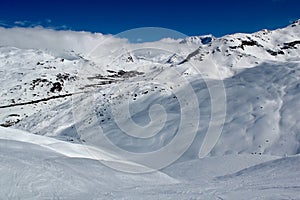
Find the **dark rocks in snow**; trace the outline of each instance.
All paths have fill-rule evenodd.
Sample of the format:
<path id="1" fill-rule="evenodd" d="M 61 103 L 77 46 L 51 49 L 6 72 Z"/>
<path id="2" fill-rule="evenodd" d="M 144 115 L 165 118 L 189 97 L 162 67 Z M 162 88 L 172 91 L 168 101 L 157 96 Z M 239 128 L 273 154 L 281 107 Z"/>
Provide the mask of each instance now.
<path id="1" fill-rule="evenodd" d="M 54 93 L 54 92 L 58 91 L 56 92 L 60 92 L 63 88 L 62 84 L 60 82 L 56 82 L 52 84 L 54 85 L 53 86 L 50 90 L 50 92 Z"/>
<path id="2" fill-rule="evenodd" d="M 272 50 L 268 49 L 269 50 L 266 50 L 270 55 L 275 56 L 281 54 L 279 55 L 284 55 L 284 52 L 281 50 L 280 50 L 276 52 Z"/>
<path id="3" fill-rule="evenodd" d="M 0 126 L 5 127 L 9 127 L 14 125 L 21 121 L 20 117 L 22 117 L 18 114 L 12 113 L 13 114 L 9 114 L 6 118 L 4 123 L 0 124 Z"/>
<path id="4" fill-rule="evenodd" d="M 2 124 L 0 124 L 0 126 L 5 127 L 9 127 L 14 125 L 18 123 L 19 121 L 20 123 L 20 119 L 17 119 L 13 120 L 9 120 Z"/>
<path id="5" fill-rule="evenodd" d="M 48 85 L 52 83 L 49 81 L 49 80 L 41 78 L 39 78 L 32 80 L 32 83 L 30 85 L 32 86 L 28 89 L 33 90 L 34 90 L 36 86 L 37 86 L 42 83 L 46 83 Z"/>
<path id="6" fill-rule="evenodd" d="M 203 44 L 207 44 L 211 42 L 212 41 L 212 37 L 205 37 L 201 38 L 202 45 Z"/>
<path id="7" fill-rule="evenodd" d="M 289 49 L 294 48 L 292 49 L 296 49 L 298 48 L 294 46 L 299 45 L 300 45 L 300 41 L 295 41 L 286 43 L 282 44 L 285 45 L 280 49 Z"/>
<path id="8" fill-rule="evenodd" d="M 116 71 L 111 70 L 107 70 L 108 73 L 116 73 Z"/>
<path id="9" fill-rule="evenodd" d="M 56 75 L 56 80 L 61 82 L 63 83 L 65 81 L 75 81 L 77 79 L 76 76 L 72 76 L 68 73 L 60 73 Z"/>
<path id="10" fill-rule="evenodd" d="M 20 117 L 20 115 L 18 114 L 11 114 L 7 116 L 11 117 Z"/>
<path id="11" fill-rule="evenodd" d="M 237 46 L 229 46 L 230 49 L 235 49 L 240 48 L 244 50 L 245 50 L 244 47 L 247 46 L 251 46 L 264 47 L 256 41 L 251 39 L 252 38 L 247 38 L 250 40 L 241 40 L 241 44 Z"/>
<path id="12" fill-rule="evenodd" d="M 262 45 L 258 44 L 259 43 L 253 40 L 249 40 L 249 41 L 242 40 L 242 42 L 241 46 L 260 46 Z"/>
<path id="13" fill-rule="evenodd" d="M 91 77 L 87 77 L 88 80 L 101 79 L 108 79 L 108 78 L 100 74 L 97 74 Z"/>
<path id="14" fill-rule="evenodd" d="M 171 64 L 175 63 L 177 58 L 178 58 L 178 55 L 177 54 L 173 54 L 173 55 L 169 57 L 169 58 L 166 62 L 166 63 Z"/>
<path id="15" fill-rule="evenodd" d="M 140 75 L 141 75 L 145 74 L 143 72 L 133 71 L 128 71 L 120 70 L 117 72 L 110 70 L 106 70 L 110 73 L 112 74 L 108 75 L 108 77 L 115 78 L 128 78 Z"/>
<path id="16" fill-rule="evenodd" d="M 119 76 L 122 76 L 127 73 L 123 70 L 121 70 L 117 73 Z"/>
<path id="17" fill-rule="evenodd" d="M 126 62 L 134 62 L 134 61 L 132 56 L 128 56 Z"/>
<path id="18" fill-rule="evenodd" d="M 39 78 L 32 80 L 31 84 L 30 90 L 34 90 L 36 86 L 38 86 L 42 87 L 46 85 L 47 86 L 52 86 L 50 90 L 50 92 L 56 92 L 56 91 L 60 92 L 62 90 L 64 81 L 73 81 L 77 79 L 76 76 L 71 76 L 70 74 L 66 73 L 60 73 L 56 75 L 56 81 L 58 82 L 53 83 L 53 82 L 47 79 L 43 78 Z"/>

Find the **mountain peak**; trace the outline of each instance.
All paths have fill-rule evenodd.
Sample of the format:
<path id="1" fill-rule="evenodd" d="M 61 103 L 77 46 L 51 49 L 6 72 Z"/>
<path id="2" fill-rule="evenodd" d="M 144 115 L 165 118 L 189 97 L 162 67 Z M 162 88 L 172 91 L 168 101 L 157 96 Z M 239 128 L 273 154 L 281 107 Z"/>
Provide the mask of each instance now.
<path id="1" fill-rule="evenodd" d="M 298 19 L 294 21 L 291 25 L 292 26 L 300 25 L 300 19 Z"/>
<path id="2" fill-rule="evenodd" d="M 195 44 L 202 45 L 200 44 L 204 45 L 209 43 L 213 41 L 214 39 L 215 41 L 215 37 L 211 34 L 207 34 L 209 35 L 195 36 L 191 36 L 186 38 L 181 41 L 180 40 L 180 44 Z"/>

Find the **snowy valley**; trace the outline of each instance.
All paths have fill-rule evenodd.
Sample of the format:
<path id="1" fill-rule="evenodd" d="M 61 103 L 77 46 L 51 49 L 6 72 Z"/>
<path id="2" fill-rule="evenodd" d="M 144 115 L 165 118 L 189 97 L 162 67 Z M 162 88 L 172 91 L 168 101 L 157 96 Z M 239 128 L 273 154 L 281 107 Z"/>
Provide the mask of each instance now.
<path id="1" fill-rule="evenodd" d="M 51 30 L 40 28 L 0 28 L 0 147 L 1 199 L 300 199 L 300 19 L 288 26 L 275 30 L 263 30 L 250 34 L 238 33 L 217 38 L 211 35 L 189 37 L 181 39 L 166 38 L 156 42 L 132 43 L 122 38 L 96 33 Z"/>

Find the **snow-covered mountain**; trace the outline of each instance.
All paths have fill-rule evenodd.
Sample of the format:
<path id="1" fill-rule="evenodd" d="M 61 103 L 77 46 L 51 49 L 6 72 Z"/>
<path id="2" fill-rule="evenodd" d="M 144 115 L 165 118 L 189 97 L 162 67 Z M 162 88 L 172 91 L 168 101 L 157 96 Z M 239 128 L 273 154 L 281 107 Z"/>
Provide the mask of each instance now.
<path id="1" fill-rule="evenodd" d="M 3 176 L 0 193 L 1 198 L 69 198 L 82 197 L 106 199 L 138 199 L 142 197 L 148 199 L 186 199 L 190 198 L 211 199 L 241 199 L 241 194 L 251 198 L 278 199 L 299 197 L 299 182 L 300 122 L 299 108 L 300 44 L 300 20 L 284 28 L 275 30 L 264 30 L 250 34 L 239 33 L 217 38 L 211 35 L 190 37 L 178 40 L 166 39 L 154 42 L 132 44 L 123 39 L 96 34 L 39 29 L 1 28 L 0 51 L 0 125 L 5 128 L 0 128 L 1 163 L 5 164 L 0 170 Z M 105 166 L 128 172 L 152 172 L 147 174 L 133 175 L 115 171 Z M 99 192 L 94 193 L 96 187 Z"/>

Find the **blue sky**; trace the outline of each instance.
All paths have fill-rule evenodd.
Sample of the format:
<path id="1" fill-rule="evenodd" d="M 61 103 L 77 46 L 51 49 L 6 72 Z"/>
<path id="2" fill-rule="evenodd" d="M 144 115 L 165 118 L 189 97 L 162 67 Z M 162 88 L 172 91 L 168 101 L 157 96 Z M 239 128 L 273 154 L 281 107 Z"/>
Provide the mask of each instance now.
<path id="1" fill-rule="evenodd" d="M 116 34 L 129 29 L 143 27 L 161 27 L 175 30 L 187 35 L 201 35 L 210 33 L 218 37 L 226 34 L 238 32 L 253 32 L 264 28 L 273 29 L 286 26 L 292 21 L 300 18 L 300 0 L 208 0 L 204 1 L 200 0 L 196 1 L 185 0 L 179 1 L 150 0 L 146 1 L 115 1 L 111 0 L 105 1 L 88 0 L 70 1 L 54 1 L 45 0 L 41 1 L 37 0 L 17 1 L 12 0 L 8 1 L 2 0 L 0 4 L 0 26 L 10 27 L 15 26 L 37 26 L 37 25 L 59 29 L 83 30 L 86 31 Z"/>

